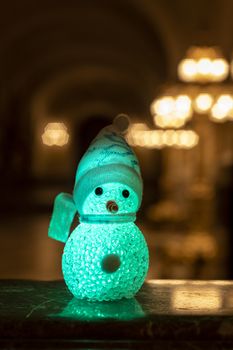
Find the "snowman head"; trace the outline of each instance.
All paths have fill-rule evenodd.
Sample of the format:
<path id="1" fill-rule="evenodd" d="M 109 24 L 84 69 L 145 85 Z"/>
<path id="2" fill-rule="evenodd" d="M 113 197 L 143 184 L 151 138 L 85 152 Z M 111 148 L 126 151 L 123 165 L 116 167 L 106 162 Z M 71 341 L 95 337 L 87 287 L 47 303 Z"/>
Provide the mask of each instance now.
<path id="1" fill-rule="evenodd" d="M 85 197 L 83 204 L 81 209 L 78 204 L 80 214 L 81 216 L 94 215 L 114 216 L 116 218 L 116 222 L 119 215 L 135 214 L 140 206 L 140 200 L 137 194 L 133 188 L 128 185 L 116 182 L 111 182 L 107 183 L 101 184 L 93 188 L 91 192 Z M 74 191 L 74 199 L 77 204 L 79 201 L 77 196 L 76 198 Z"/>
<path id="2" fill-rule="evenodd" d="M 135 214 L 140 207 L 142 195 L 142 187 L 141 179 L 135 171 L 126 165 L 112 164 L 92 169 L 81 178 L 77 183 L 74 189 L 73 197 L 80 216 L 95 215 L 114 216 L 117 222 L 117 217 L 121 215 L 135 216 Z"/>
<path id="3" fill-rule="evenodd" d="M 81 218 L 88 215 L 104 215 L 110 217 L 117 217 L 125 215 L 134 216 L 140 206 L 142 197 L 142 182 L 139 165 L 136 155 L 127 143 L 122 134 L 116 131 L 113 126 L 103 128 L 93 141 L 82 158 L 77 169 L 73 196 L 76 206 Z"/>

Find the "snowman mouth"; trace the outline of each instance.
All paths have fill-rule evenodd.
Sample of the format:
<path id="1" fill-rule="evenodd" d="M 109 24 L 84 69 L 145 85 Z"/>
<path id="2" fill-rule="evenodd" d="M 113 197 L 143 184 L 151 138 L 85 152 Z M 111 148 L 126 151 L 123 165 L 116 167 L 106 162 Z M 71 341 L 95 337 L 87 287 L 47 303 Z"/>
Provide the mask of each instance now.
<path id="1" fill-rule="evenodd" d="M 118 206 L 116 202 L 112 200 L 111 200 L 107 202 L 106 206 L 107 210 L 111 213 L 117 213 L 118 209 Z"/>

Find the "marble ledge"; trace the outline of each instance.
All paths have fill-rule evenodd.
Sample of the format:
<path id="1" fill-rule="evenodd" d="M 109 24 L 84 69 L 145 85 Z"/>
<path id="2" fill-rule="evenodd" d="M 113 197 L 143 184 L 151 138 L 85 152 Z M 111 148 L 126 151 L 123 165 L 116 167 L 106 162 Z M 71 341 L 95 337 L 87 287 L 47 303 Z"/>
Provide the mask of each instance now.
<path id="1" fill-rule="evenodd" d="M 23 343 L 37 340 L 45 343 L 71 341 L 78 343 L 87 342 L 100 342 L 104 343 L 121 342 L 128 344 L 134 344 L 133 348 L 137 348 L 136 344 L 143 344 L 142 349 L 146 348 L 146 344 L 163 344 L 162 348 L 175 348 L 175 343 L 181 349 L 184 344 L 188 350 L 187 344 L 197 344 L 196 348 L 200 348 L 198 344 L 208 344 L 209 349 L 211 344 L 225 344 L 233 349 L 233 281 L 194 281 L 172 280 L 157 280 L 147 281 L 134 299 L 112 302 L 94 303 L 76 300 L 67 290 L 63 281 L 44 282 L 3 280 L 0 284 L 0 344 L 6 344 L 9 339 L 17 343 L 18 339 Z"/>

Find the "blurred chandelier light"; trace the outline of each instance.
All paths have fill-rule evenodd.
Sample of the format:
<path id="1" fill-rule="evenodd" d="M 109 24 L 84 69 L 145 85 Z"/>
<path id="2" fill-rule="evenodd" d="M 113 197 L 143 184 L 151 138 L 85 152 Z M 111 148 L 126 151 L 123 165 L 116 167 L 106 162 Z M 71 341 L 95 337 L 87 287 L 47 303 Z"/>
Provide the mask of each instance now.
<path id="1" fill-rule="evenodd" d="M 67 131 L 67 128 L 64 123 L 57 122 L 55 123 L 48 123 L 44 130 L 44 132 L 42 135 L 42 143 L 48 146 L 63 146 L 68 143 L 69 137 L 69 135 Z"/>
<path id="2" fill-rule="evenodd" d="M 177 129 L 184 126 L 187 121 L 191 120 L 193 116 L 193 112 L 204 115 L 208 115 L 210 120 L 219 123 L 233 120 L 233 85 L 222 81 L 227 78 L 229 71 L 229 64 L 224 58 L 219 48 L 215 47 L 197 47 L 192 46 L 187 52 L 186 58 L 182 59 L 178 66 L 178 77 L 185 83 L 172 84 L 164 89 L 163 93 L 151 103 L 151 112 L 156 126 L 163 129 L 170 128 Z M 231 65 L 233 78 L 233 59 Z"/>
<path id="3" fill-rule="evenodd" d="M 224 58 L 219 48 L 215 47 L 199 47 L 193 46 L 187 51 L 186 58 L 182 59 L 178 66 L 178 76 L 181 81 L 188 82 L 208 83 L 209 82 L 221 82 L 226 79 L 229 73 L 229 64 Z"/>
<path id="4" fill-rule="evenodd" d="M 217 122 L 223 122 L 229 120 L 233 120 L 233 85 L 222 83 L 229 76 L 229 64 L 223 56 L 220 49 L 216 47 L 199 47 L 193 46 L 188 50 L 185 58 L 179 63 L 177 72 L 179 79 L 184 83 L 171 84 L 165 88 L 160 96 L 153 100 L 150 107 L 151 112 L 155 125 L 162 129 L 154 130 L 149 130 L 147 126 L 141 123 L 133 124 L 129 130 L 127 136 L 127 140 L 130 145 L 148 148 L 156 148 L 171 147 L 189 149 L 197 145 L 199 141 L 199 136 L 194 130 L 180 130 L 186 123 L 192 119 L 194 112 L 201 115 L 208 115 L 210 120 Z M 233 59 L 231 67 L 233 76 Z"/>
<path id="5" fill-rule="evenodd" d="M 199 137 L 195 131 L 189 130 L 175 130 L 171 129 L 165 130 L 151 130 L 144 124 L 140 124 L 140 129 L 137 124 L 133 124 L 130 128 L 127 135 L 127 140 L 130 145 L 135 146 L 143 147 L 153 149 L 159 149 L 165 147 L 172 147 L 184 149 L 188 149 L 192 148 L 198 144 Z"/>
<path id="6" fill-rule="evenodd" d="M 211 94 L 207 93 L 199 93 L 194 100 L 193 104 L 194 106 L 195 111 L 201 114 L 204 114 L 210 110 L 213 104 L 213 98 Z"/>
<path id="7" fill-rule="evenodd" d="M 173 96 L 162 96 L 152 102 L 151 107 L 151 112 L 154 118 L 154 121 L 156 125 L 162 128 L 172 127 L 173 128 L 178 128 L 184 125 L 188 119 L 192 118 L 192 102 L 189 96 L 185 94 Z"/>
<path id="8" fill-rule="evenodd" d="M 230 89 L 223 86 L 222 87 L 218 86 L 216 90 L 212 89 L 211 93 L 201 93 L 197 95 L 193 99 L 193 107 L 196 112 L 200 114 L 208 114 L 210 119 L 211 120 L 217 122 L 221 122 L 233 120 L 233 96 Z"/>
<path id="9" fill-rule="evenodd" d="M 230 71 L 231 77 L 233 80 L 233 54 L 232 56 L 230 66 Z"/>
<path id="10" fill-rule="evenodd" d="M 222 122 L 228 119 L 232 119 L 233 113 L 233 97 L 229 94 L 222 94 L 224 95 L 220 95 L 217 99 L 211 110 L 211 114 L 210 118 L 215 121 L 220 122 Z"/>

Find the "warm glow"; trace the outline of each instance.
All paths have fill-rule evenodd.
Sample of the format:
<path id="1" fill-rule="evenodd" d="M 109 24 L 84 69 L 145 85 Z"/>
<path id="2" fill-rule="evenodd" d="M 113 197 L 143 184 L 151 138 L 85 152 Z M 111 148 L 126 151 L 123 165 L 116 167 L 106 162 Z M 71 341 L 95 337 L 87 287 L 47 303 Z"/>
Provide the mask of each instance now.
<path id="1" fill-rule="evenodd" d="M 130 125 L 130 130 L 133 131 L 145 130 L 149 130 L 148 126 L 144 123 L 134 123 Z"/>
<path id="2" fill-rule="evenodd" d="M 129 144 L 132 145 L 136 144 L 141 146 L 145 146 L 145 142 L 144 131 L 149 130 L 148 126 L 144 123 L 132 123 L 130 126 L 126 135 L 126 139 Z"/>
<path id="3" fill-rule="evenodd" d="M 162 139 L 164 144 L 168 146 L 174 146 L 177 141 L 177 135 L 175 131 L 173 130 L 167 130 L 163 132 Z"/>
<path id="4" fill-rule="evenodd" d="M 223 58 L 221 53 L 219 49 L 215 47 L 191 47 L 188 51 L 186 57 L 182 59 L 178 66 L 178 75 L 181 80 L 187 82 L 199 82 L 203 83 L 212 82 L 218 82 L 222 81 L 226 79 L 229 73 L 229 65 L 227 61 Z"/>
<path id="5" fill-rule="evenodd" d="M 215 287 L 207 287 L 201 286 L 196 288 L 190 285 L 186 287 L 175 287 L 172 296 L 172 308 L 178 312 L 182 313 L 186 313 L 186 312 L 190 313 L 190 311 L 194 312 L 198 312 L 205 311 L 205 312 L 218 310 L 222 305 L 222 299 L 221 294 L 219 289 Z"/>
<path id="6" fill-rule="evenodd" d="M 63 146 L 68 143 L 69 137 L 66 126 L 65 127 L 64 123 L 48 123 L 44 130 L 44 132 L 42 135 L 42 143 L 48 146 Z"/>
<path id="7" fill-rule="evenodd" d="M 178 75 L 181 80 L 184 81 L 188 82 L 193 81 L 197 73 L 197 68 L 195 60 L 191 59 L 183 59 L 178 66 Z"/>
<path id="8" fill-rule="evenodd" d="M 127 140 L 132 146 L 136 146 L 148 148 L 152 148 L 173 147 L 187 149 L 191 148 L 197 145 L 199 140 L 199 136 L 194 131 L 190 130 L 175 130 L 170 129 L 166 130 L 136 130 L 129 132 L 127 136 Z"/>
<path id="9" fill-rule="evenodd" d="M 186 95 L 178 95 L 175 101 L 175 109 L 174 111 L 175 115 L 185 118 L 188 118 L 190 115 L 192 111 L 191 108 L 191 99 Z"/>
<path id="10" fill-rule="evenodd" d="M 179 139 L 180 145 L 185 146 L 189 144 L 190 136 L 192 137 L 192 135 L 188 135 L 190 134 L 185 130 L 183 131 L 179 131 Z M 190 141 L 193 142 L 193 141 L 194 140 Z"/>
<path id="11" fill-rule="evenodd" d="M 224 111 L 227 115 L 229 112 L 233 107 L 233 100 L 232 96 L 228 94 L 223 94 L 225 95 L 220 95 L 216 102 L 220 109 Z"/>
<path id="12" fill-rule="evenodd" d="M 195 110 L 200 113 L 204 113 L 210 110 L 211 107 L 213 103 L 213 98 L 210 94 L 206 93 L 202 93 L 198 95 L 195 100 L 194 103 Z"/>
<path id="13" fill-rule="evenodd" d="M 152 103 L 151 109 L 153 114 L 163 115 L 167 115 L 172 113 L 174 109 L 175 105 L 175 102 L 173 97 L 169 96 L 165 96 L 161 98 Z"/>
<path id="14" fill-rule="evenodd" d="M 233 58 L 232 56 L 230 67 L 231 74 L 231 78 L 233 78 Z"/>
<path id="15" fill-rule="evenodd" d="M 210 118 L 215 121 L 219 121 L 221 122 L 226 120 L 227 116 L 224 110 L 222 110 L 218 104 L 216 104 L 212 107 L 211 112 Z"/>
<path id="16" fill-rule="evenodd" d="M 213 60 L 212 65 L 212 67 L 211 72 L 214 80 L 218 81 L 226 79 L 228 75 L 229 71 L 229 66 L 228 62 L 224 59 L 223 58 L 221 59 L 217 59 Z"/>
<path id="17" fill-rule="evenodd" d="M 202 75 L 207 75 L 211 72 L 212 64 L 211 60 L 208 58 L 202 58 L 196 62 L 197 68 L 197 72 Z"/>
<path id="18" fill-rule="evenodd" d="M 151 111 L 154 117 L 154 121 L 156 125 L 162 128 L 168 128 L 166 127 L 174 128 L 178 128 L 184 125 L 187 119 L 191 118 L 192 114 L 192 105 L 190 97 L 187 95 L 178 95 L 173 97 L 169 96 L 163 96 L 157 99 L 152 103 L 151 107 Z"/>
<path id="19" fill-rule="evenodd" d="M 172 115 L 160 116 L 162 115 L 158 115 L 154 117 L 154 121 L 156 125 L 162 128 L 173 127 L 173 128 L 177 128 L 181 127 L 185 124 L 186 120 L 182 118 L 176 117 Z"/>
<path id="20" fill-rule="evenodd" d="M 225 95 L 220 95 L 213 107 L 212 106 L 211 113 L 211 118 L 212 120 L 222 122 L 226 120 L 228 116 L 230 117 L 233 107 L 233 100 L 232 96 L 228 94 L 223 94 Z"/>
<path id="21" fill-rule="evenodd" d="M 228 119 L 228 120 L 233 121 L 233 109 L 229 112 Z"/>

